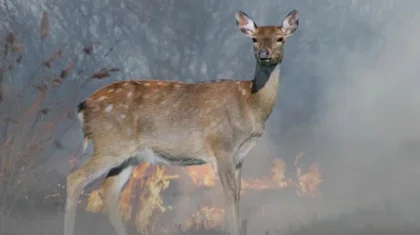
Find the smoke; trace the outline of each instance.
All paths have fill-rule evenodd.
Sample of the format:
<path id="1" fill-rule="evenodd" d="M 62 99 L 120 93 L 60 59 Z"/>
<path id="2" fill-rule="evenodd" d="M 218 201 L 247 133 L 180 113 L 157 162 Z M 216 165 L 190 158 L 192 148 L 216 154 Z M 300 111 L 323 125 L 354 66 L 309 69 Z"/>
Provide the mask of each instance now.
<path id="1" fill-rule="evenodd" d="M 324 154 L 325 166 L 332 171 L 326 172 L 326 179 L 336 179 L 331 182 L 329 192 L 335 194 L 328 197 L 337 209 L 338 204 L 348 208 L 372 204 L 383 205 L 388 201 L 398 210 L 409 217 L 414 217 L 418 213 L 419 209 L 411 198 L 415 195 L 419 195 L 415 180 L 419 175 L 418 144 L 420 140 L 420 136 L 416 128 L 420 113 L 417 109 L 419 97 L 416 87 L 418 86 L 418 70 L 416 64 L 419 59 L 420 48 L 417 41 L 418 33 L 414 29 L 418 25 L 420 18 L 412 14 L 411 6 L 401 4 L 382 19 L 387 24 L 373 24 L 368 21 L 370 17 L 365 20 L 366 24 L 371 24 L 380 34 L 370 39 L 371 47 L 340 55 L 347 57 L 347 61 L 339 71 L 330 68 L 327 75 L 336 79 L 324 93 L 325 111 L 319 118 L 315 133 L 326 138 L 326 143 L 322 146 Z"/>
<path id="2" fill-rule="evenodd" d="M 410 219 L 418 218 L 419 209 L 414 200 L 419 194 L 419 190 L 414 186 L 419 175 L 418 145 L 420 137 L 416 128 L 420 113 L 416 108 L 419 102 L 417 89 L 418 83 L 418 70 L 416 64 L 419 59 L 420 48 L 417 41 L 418 33 L 415 29 L 420 19 L 413 14 L 413 5 L 400 2 L 390 7 L 388 12 L 386 7 L 369 3 L 362 4 L 366 12 L 356 12 L 359 16 L 359 24 L 345 24 L 341 31 L 343 35 L 356 34 L 360 36 L 354 46 L 350 48 L 345 45 L 329 56 L 332 60 L 318 57 L 317 66 L 322 82 L 328 84 L 322 92 L 321 104 L 322 108 L 311 125 L 313 132 L 306 138 L 312 141 L 294 143 L 294 146 L 304 146 L 308 144 L 316 149 L 316 159 L 321 161 L 325 181 L 323 187 L 324 205 L 320 210 L 329 215 L 375 206 L 382 208 L 390 204 L 393 210 Z M 382 11 L 378 17 L 378 8 Z M 337 57 L 345 58 L 336 60 Z"/>
<path id="3" fill-rule="evenodd" d="M 206 2 L 185 0 L 169 1 L 121 1 L 117 4 L 111 0 L 93 4 L 83 1 L 44 1 L 42 5 L 26 0 L 0 1 L 1 32 L 12 31 L 20 33 L 24 46 L 24 61 L 38 61 L 42 54 L 50 55 L 65 42 L 67 46 L 64 54 L 74 60 L 74 70 L 93 71 L 106 66 L 121 68 L 121 72 L 110 79 L 91 84 L 75 99 L 75 83 L 84 78 L 74 73 L 68 76 L 67 88 L 56 92 L 64 107 L 73 107 L 94 90 L 116 79 L 143 79 L 147 78 L 190 81 L 201 81 L 219 78 L 251 79 L 255 63 L 252 53 L 252 43 L 239 32 L 234 22 L 234 12 L 239 9 L 244 11 L 259 25 L 280 24 L 285 15 L 292 9 L 299 10 L 300 24 L 297 32 L 286 41 L 284 59 L 281 70 L 281 86 L 277 105 L 266 125 L 266 133 L 244 162 L 244 177 L 267 175 L 271 168 L 272 159 L 278 157 L 286 162 L 289 175 L 294 174 L 293 163 L 297 154 L 304 151 L 303 164 L 319 162 L 323 178 L 320 198 L 300 199 L 290 190 L 282 194 L 261 192 L 247 201 L 241 201 L 242 216 L 251 222 L 261 215 L 254 210 L 261 203 L 266 205 L 266 214 L 272 215 L 272 220 L 267 222 L 270 226 L 279 225 L 278 219 L 286 224 L 294 220 L 308 220 L 316 212 L 323 217 L 330 217 L 362 207 L 390 205 L 407 218 L 420 218 L 419 207 L 415 200 L 420 194 L 416 180 L 420 175 L 420 167 L 418 158 L 420 138 L 416 123 L 420 120 L 417 63 L 420 59 L 420 45 L 417 41 L 420 18 L 415 15 L 420 3 L 412 0 L 386 0 L 371 2 L 359 0 L 321 1 L 219 1 L 215 0 Z M 40 49 L 38 23 L 42 14 L 42 7 L 50 11 L 51 35 Z M 66 153 L 53 150 L 47 161 L 64 177 L 68 173 Z M 81 142 L 80 125 L 75 125 L 61 140 L 69 149 Z M 100 56 L 92 60 L 79 54 L 79 49 L 92 42 L 102 43 L 95 52 Z M 18 75 L 24 80 L 40 65 L 27 62 Z M 5 85 L 19 88 L 19 82 Z"/>
<path id="4" fill-rule="evenodd" d="M 290 195 L 263 200 L 270 206 L 272 215 L 285 221 L 284 225 L 297 220 L 307 221 L 313 218 L 315 212 L 322 218 L 332 218 L 344 213 L 354 213 L 362 208 L 391 209 L 409 221 L 418 222 L 420 208 L 416 202 L 420 192 L 416 186 L 420 168 L 418 156 L 419 151 L 420 135 L 416 127 L 420 117 L 418 85 L 418 65 L 420 48 L 418 41 L 419 35 L 416 28 L 420 22 L 420 18 L 414 14 L 418 3 L 397 1 L 384 1 L 379 3 L 356 1 L 338 1 L 323 9 L 310 8 L 299 11 L 304 23 L 300 25 L 297 45 L 292 43 L 286 45 L 286 59 L 282 66 L 282 87 L 275 117 L 269 120 L 267 126 L 280 128 L 269 129 L 269 140 L 264 139 L 247 160 L 253 163 L 252 167 L 246 168 L 250 171 L 263 168 L 255 163 L 267 160 L 261 160 L 262 156 L 269 154 L 284 158 L 290 162 L 299 151 L 306 152 L 306 162 L 319 161 L 324 180 L 321 189 L 322 197 L 312 200 L 296 200 Z M 378 223 L 372 216 L 361 223 Z M 318 12 L 311 20 L 306 11 Z M 308 58 L 303 62 L 298 59 L 296 53 Z M 319 24 L 319 18 L 323 19 L 323 25 Z M 290 118 L 291 113 L 296 118 Z M 275 134 L 280 130 L 281 135 Z"/>

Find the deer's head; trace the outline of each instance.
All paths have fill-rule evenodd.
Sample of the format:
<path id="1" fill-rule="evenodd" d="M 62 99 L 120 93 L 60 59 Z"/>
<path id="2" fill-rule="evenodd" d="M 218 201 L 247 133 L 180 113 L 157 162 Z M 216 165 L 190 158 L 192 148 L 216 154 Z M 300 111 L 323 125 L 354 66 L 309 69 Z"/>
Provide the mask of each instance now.
<path id="1" fill-rule="evenodd" d="M 252 38 L 254 45 L 254 54 L 258 63 L 265 66 L 274 66 L 282 61 L 284 51 L 283 48 L 286 39 L 296 31 L 299 23 L 298 14 L 298 10 L 293 10 L 285 17 L 281 25 L 275 26 L 264 26 L 258 27 L 252 19 L 248 15 L 241 11 L 237 11 L 235 15 L 237 25 L 241 32 L 247 36 Z"/>

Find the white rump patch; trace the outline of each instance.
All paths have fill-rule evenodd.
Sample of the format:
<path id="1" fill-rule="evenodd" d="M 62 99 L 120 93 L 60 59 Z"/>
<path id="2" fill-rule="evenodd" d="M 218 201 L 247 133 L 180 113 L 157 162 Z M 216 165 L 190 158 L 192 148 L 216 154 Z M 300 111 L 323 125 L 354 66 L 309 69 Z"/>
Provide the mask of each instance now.
<path id="1" fill-rule="evenodd" d="M 84 111 L 83 110 L 79 112 L 78 111 L 77 116 L 79 121 L 82 125 L 83 127 L 84 121 Z"/>

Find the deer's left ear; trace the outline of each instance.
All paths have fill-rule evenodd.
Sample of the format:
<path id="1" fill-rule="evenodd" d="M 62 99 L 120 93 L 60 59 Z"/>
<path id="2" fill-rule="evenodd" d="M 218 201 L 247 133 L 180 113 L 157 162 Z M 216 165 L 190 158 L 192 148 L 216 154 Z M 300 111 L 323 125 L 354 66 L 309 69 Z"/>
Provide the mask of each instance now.
<path id="1" fill-rule="evenodd" d="M 282 27 L 281 25 L 283 31 L 286 35 L 286 37 L 288 37 L 292 35 L 296 30 L 299 24 L 299 19 L 298 12 L 297 10 L 293 10 L 286 16 L 282 23 Z"/>
<path id="2" fill-rule="evenodd" d="M 252 37 L 257 27 L 257 26 L 254 22 L 248 15 L 243 12 L 239 10 L 238 10 L 235 15 L 236 21 L 238 27 L 242 33 L 249 37 Z"/>

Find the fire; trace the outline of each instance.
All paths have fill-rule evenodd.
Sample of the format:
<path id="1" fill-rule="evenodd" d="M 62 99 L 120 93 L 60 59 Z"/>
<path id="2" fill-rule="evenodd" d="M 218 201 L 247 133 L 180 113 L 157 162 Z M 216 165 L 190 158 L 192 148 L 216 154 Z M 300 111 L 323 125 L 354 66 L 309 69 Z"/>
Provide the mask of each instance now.
<path id="1" fill-rule="evenodd" d="M 242 179 L 242 189 L 249 189 L 258 190 L 271 189 L 284 188 L 289 187 L 293 185 L 291 179 L 286 179 L 285 174 L 286 164 L 280 159 L 273 160 L 272 176 L 261 179 L 248 179 L 246 180 Z M 207 164 L 208 165 L 195 166 L 187 167 L 188 174 L 196 187 L 200 187 L 204 186 L 207 187 L 211 187 L 215 186 L 217 177 L 215 172 L 211 165 Z"/>
<path id="2" fill-rule="evenodd" d="M 297 170 L 296 175 L 298 180 L 297 185 L 297 194 L 300 196 L 309 196 L 314 195 L 317 193 L 320 183 L 321 185 L 322 180 L 320 170 L 317 164 L 311 164 L 308 172 L 303 174 L 301 168 L 297 166 L 299 160 L 303 157 L 303 153 L 300 153 L 296 158 L 295 162 L 295 166 Z"/>
<path id="3" fill-rule="evenodd" d="M 132 176 L 123 190 L 120 197 L 120 212 L 125 222 L 130 221 L 135 213 L 134 221 L 138 231 L 143 234 L 148 234 L 158 232 L 154 227 L 158 215 L 163 215 L 168 210 L 173 208 L 169 205 L 165 205 L 162 196 L 162 192 L 169 187 L 171 181 L 178 179 L 185 179 L 184 175 L 190 179 L 196 189 L 201 187 L 210 188 L 216 188 L 217 176 L 215 172 L 210 164 L 205 165 L 180 168 L 178 174 L 170 174 L 166 171 L 171 169 L 163 166 L 155 166 L 145 163 L 134 169 Z M 298 165 L 299 160 L 304 156 L 302 152 L 295 158 L 296 179 L 286 177 L 286 163 L 280 159 L 273 160 L 271 175 L 258 179 L 242 179 L 242 194 L 246 194 L 248 190 L 274 190 L 295 187 L 297 191 L 297 195 L 303 197 L 316 195 L 319 187 L 322 181 L 320 170 L 317 164 L 313 164 L 309 166 L 309 170 L 305 173 Z M 203 228 L 208 229 L 221 227 L 224 223 L 224 210 L 213 206 L 206 205 L 199 208 L 189 216 L 181 226 L 183 230 L 194 228 Z M 104 206 L 101 196 L 103 192 L 103 187 L 93 191 L 89 195 L 86 210 L 94 213 L 105 212 Z M 168 231 L 169 228 L 158 228 L 162 231 Z"/>
<path id="4" fill-rule="evenodd" d="M 276 189 L 285 188 L 293 186 L 293 183 L 291 179 L 286 179 L 285 175 L 286 165 L 281 159 L 274 159 L 273 162 L 272 174 L 270 177 L 266 177 L 262 179 L 243 179 L 242 182 L 242 193 L 244 193 L 244 190 L 247 189 L 259 190 Z"/>
<path id="5" fill-rule="evenodd" d="M 150 219 L 154 212 L 164 213 L 167 208 L 163 203 L 161 196 L 161 192 L 165 190 L 169 185 L 171 180 L 179 178 L 179 175 L 165 175 L 166 168 L 161 166 L 152 167 L 147 163 L 137 166 L 133 172 L 132 176 L 126 186 L 121 193 L 119 204 L 122 217 L 126 222 L 131 219 L 133 214 L 132 210 L 135 203 L 136 189 L 143 187 L 141 191 L 140 202 L 136 215 L 135 224 L 138 231 L 149 235 L 147 228 L 150 223 Z M 89 194 L 86 210 L 95 213 L 106 212 L 102 198 L 104 188 L 102 188 L 95 190 Z M 147 171 L 152 168 L 152 174 L 146 178 L 145 176 Z"/>
<path id="6" fill-rule="evenodd" d="M 169 186 L 171 180 L 179 178 L 179 175 L 165 175 L 166 168 L 157 165 L 156 170 L 152 176 L 145 181 L 145 186 L 148 192 L 144 193 L 140 196 L 140 200 L 141 204 L 139 205 L 138 212 L 136 216 L 136 226 L 139 232 L 143 234 L 149 234 L 147 228 L 149 224 L 150 218 L 155 210 L 161 213 L 164 213 L 167 207 L 164 206 L 163 201 L 160 194 L 164 190 Z"/>
<path id="7" fill-rule="evenodd" d="M 193 213 L 190 218 L 189 217 L 183 225 L 182 228 L 184 231 L 190 229 L 194 228 L 207 229 L 213 229 L 219 227 L 224 224 L 224 210 L 219 208 L 206 206 L 202 206 L 199 210 Z"/>
<path id="8" fill-rule="evenodd" d="M 123 220 L 128 221 L 131 219 L 133 213 L 132 210 L 132 205 L 134 198 L 135 200 L 136 193 L 139 188 L 144 185 L 144 177 L 146 173 L 146 171 L 149 167 L 151 165 L 147 163 L 139 165 L 135 170 L 134 170 L 130 179 L 127 183 L 126 187 L 122 190 L 120 197 L 119 205 L 121 213 Z"/>
<path id="9" fill-rule="evenodd" d="M 187 167 L 187 170 L 188 174 L 193 182 L 197 187 L 205 186 L 206 187 L 211 187 L 215 186 L 216 180 L 216 176 L 215 172 L 211 166 L 211 165 L 206 164 L 208 165 L 193 166 Z"/>

